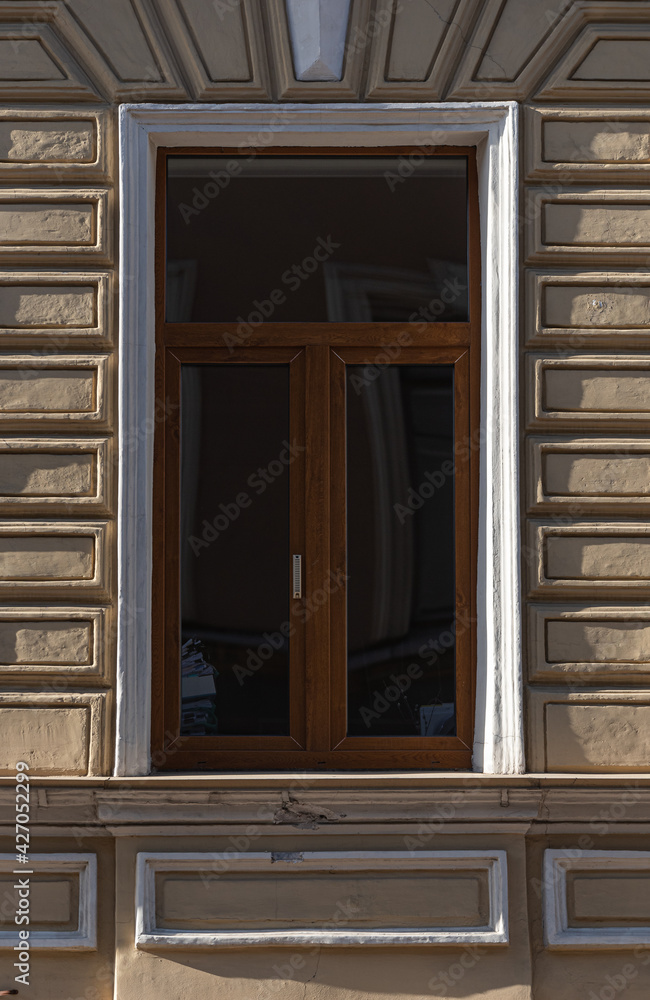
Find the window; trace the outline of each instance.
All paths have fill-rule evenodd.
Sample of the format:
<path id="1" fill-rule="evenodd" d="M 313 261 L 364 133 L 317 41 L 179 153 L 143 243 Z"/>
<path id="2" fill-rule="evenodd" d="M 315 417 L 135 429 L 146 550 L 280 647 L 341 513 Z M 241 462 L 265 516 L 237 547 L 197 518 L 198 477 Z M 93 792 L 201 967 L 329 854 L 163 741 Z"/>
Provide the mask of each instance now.
<path id="1" fill-rule="evenodd" d="M 263 155 L 222 147 L 217 150 L 158 150 L 156 406 L 167 414 L 155 433 L 152 743 L 170 769 L 273 769 L 470 768 L 475 668 L 480 346 L 479 230 L 475 150 L 462 148 L 433 149 L 426 157 L 413 148 L 356 151 L 273 148 Z"/>

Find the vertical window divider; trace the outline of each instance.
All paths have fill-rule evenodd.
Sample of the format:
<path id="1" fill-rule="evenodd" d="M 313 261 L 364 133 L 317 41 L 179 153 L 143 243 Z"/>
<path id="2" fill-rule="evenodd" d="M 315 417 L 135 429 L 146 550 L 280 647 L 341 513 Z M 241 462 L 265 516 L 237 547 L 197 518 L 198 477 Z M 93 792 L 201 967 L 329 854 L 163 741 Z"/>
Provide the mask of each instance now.
<path id="1" fill-rule="evenodd" d="M 346 400 L 345 363 L 336 350 L 332 350 L 330 355 L 331 427 L 331 490 L 331 566 L 335 582 L 330 600 L 332 620 L 335 624 L 331 631 L 331 707 L 332 749 L 336 748 L 347 736 L 347 540 L 346 517 Z"/>
<path id="2" fill-rule="evenodd" d="M 306 628 L 305 617 L 305 593 L 306 533 L 307 515 L 305 504 L 306 467 L 309 453 L 306 435 L 306 350 L 301 350 L 290 363 L 290 422 L 291 446 L 297 445 L 298 456 L 288 469 L 290 488 L 289 533 L 290 540 L 289 560 L 294 552 L 302 556 L 302 597 L 296 600 L 289 594 L 290 615 L 289 620 L 290 718 L 290 734 L 301 748 L 306 748 L 306 677 L 307 661 L 305 637 Z M 290 565 L 287 569 L 287 587 L 290 587 Z"/>
<path id="3" fill-rule="evenodd" d="M 319 344 L 306 347 L 305 393 L 308 404 L 305 408 L 306 442 L 305 482 L 305 512 L 306 520 L 303 589 L 305 604 L 305 647 L 307 668 L 305 692 L 305 709 L 307 749 L 318 752 L 328 751 L 331 745 L 330 726 L 330 601 L 320 602 L 330 577 L 330 541 L 328 527 L 330 520 L 329 484 L 330 480 L 330 348 Z"/>

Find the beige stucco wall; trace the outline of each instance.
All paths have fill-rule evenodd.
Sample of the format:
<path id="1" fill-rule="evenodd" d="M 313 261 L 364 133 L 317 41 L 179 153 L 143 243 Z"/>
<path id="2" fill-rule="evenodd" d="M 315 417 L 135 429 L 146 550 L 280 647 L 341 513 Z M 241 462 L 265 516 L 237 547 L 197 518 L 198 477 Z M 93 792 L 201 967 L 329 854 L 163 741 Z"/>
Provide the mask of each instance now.
<path id="1" fill-rule="evenodd" d="M 32 766 L 32 852 L 96 854 L 99 862 L 98 948 L 72 954 L 53 947 L 33 953 L 32 1000 L 228 997 L 232 1000 L 476 996 L 509 1000 L 610 1000 L 615 994 L 639 1000 L 650 990 L 650 951 L 635 943 L 639 926 L 650 924 L 646 875 L 629 871 L 622 853 L 644 851 L 650 843 L 650 613 L 647 604 L 650 587 L 650 188 L 650 3 L 640 0 L 353 0 L 341 80 L 304 82 L 294 76 L 284 0 L 0 0 L 0 776 L 2 851 L 13 852 L 13 768 L 18 757 Z M 457 776 L 322 778 L 188 778 L 110 779 L 114 751 L 117 312 L 117 108 L 121 102 L 518 100 L 521 104 L 521 495 L 527 762 L 531 776 L 506 779 Z M 505 850 L 508 855 L 510 943 L 468 951 L 463 947 L 275 949 L 209 952 L 134 948 L 134 865 L 137 852 L 233 851 Z M 579 860 L 596 849 L 612 857 L 608 872 L 572 874 L 566 893 L 571 926 L 618 926 L 623 949 L 548 948 L 543 935 L 543 855 L 551 847 Z M 34 908 L 41 926 L 63 931 L 78 919 L 79 889 L 66 872 L 35 876 Z M 443 919 L 480 920 L 485 903 L 471 876 L 459 874 L 444 885 Z M 363 890 L 373 920 L 388 921 L 379 884 Z M 0 990 L 12 986 L 11 952 L 0 949 Z M 2 930 L 12 925 L 11 891 L 0 884 Z M 193 921 L 211 920 L 213 902 L 197 896 Z M 180 920 L 194 889 L 184 888 L 171 911 Z M 416 898 L 394 888 L 406 911 Z"/>

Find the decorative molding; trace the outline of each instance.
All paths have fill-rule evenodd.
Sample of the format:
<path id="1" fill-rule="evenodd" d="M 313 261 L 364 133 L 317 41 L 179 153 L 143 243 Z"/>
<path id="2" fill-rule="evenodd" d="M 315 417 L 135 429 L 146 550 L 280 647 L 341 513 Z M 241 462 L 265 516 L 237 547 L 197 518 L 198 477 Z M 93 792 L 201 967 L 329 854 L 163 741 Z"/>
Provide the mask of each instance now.
<path id="1" fill-rule="evenodd" d="M 568 875 L 581 873 L 606 876 L 613 873 L 645 875 L 650 878 L 650 852 L 622 851 L 567 851 L 546 849 L 544 855 L 543 894 L 545 944 L 550 949 L 597 950 L 631 949 L 642 945 L 645 950 L 650 943 L 650 923 L 642 926 L 632 924 L 628 926 L 615 925 L 609 926 L 602 920 L 594 921 L 593 926 L 570 927 L 568 901 Z M 607 884 L 603 880 L 603 890 Z"/>
<path id="2" fill-rule="evenodd" d="M 40 949 L 76 951 L 97 950 L 97 858 L 96 854 L 63 853 L 59 854 L 29 854 L 29 869 L 36 875 L 50 873 L 65 876 L 78 876 L 79 884 L 78 915 L 78 927 L 74 930 L 29 930 L 29 948 Z M 3 929 L 0 924 L 0 949 L 15 949 L 19 943 L 19 927 L 3 920 L 3 925 L 12 929 Z M 0 854 L 0 874 L 15 874 L 16 858 L 15 854 Z M 38 878 L 31 878 L 32 885 Z"/>
<path id="3" fill-rule="evenodd" d="M 303 81 L 337 81 L 342 78 L 346 38 L 351 4 L 351 0 L 285 0 L 288 25 L 296 79 Z"/>
<path id="4" fill-rule="evenodd" d="M 371 26 L 371 51 L 368 70 L 367 97 L 376 100 L 438 100 L 442 98 L 450 75 L 467 39 L 478 4 L 476 0 L 445 0 L 434 5 L 424 0 L 411 0 L 406 4 L 396 4 L 394 0 L 378 0 Z"/>
<path id="5" fill-rule="evenodd" d="M 136 923 L 135 944 L 138 949 L 294 946 L 362 946 L 496 944 L 508 944 L 507 877 L 507 855 L 505 851 L 412 852 L 390 851 L 360 851 L 354 852 L 246 853 L 138 853 L 136 871 Z M 257 874 L 261 880 L 300 873 L 346 874 L 370 877 L 376 873 L 400 875 L 410 871 L 420 873 L 422 879 L 437 873 L 485 873 L 488 890 L 488 919 L 483 926 L 449 926 L 426 928 L 387 926 L 367 928 L 351 926 L 355 917 L 342 920 L 339 928 L 335 919 L 303 927 L 263 929 L 235 927 L 226 929 L 190 930 L 159 928 L 156 922 L 156 875 L 165 872 L 199 873 L 214 882 L 225 869 L 232 879 L 239 874 Z"/>
<path id="6" fill-rule="evenodd" d="M 282 99 L 356 100 L 360 97 L 363 72 L 368 48 L 371 42 L 370 25 L 374 23 L 371 16 L 371 0 L 357 0 L 352 4 L 347 24 L 347 35 L 343 35 L 336 25 L 325 23 L 325 35 L 331 37 L 332 44 L 329 48 L 328 58 L 335 66 L 330 78 L 301 78 L 295 74 L 309 70 L 309 55 L 305 63 L 294 67 L 291 39 L 290 20 L 285 0 L 267 0 L 268 9 L 267 22 L 269 33 L 269 47 L 273 55 L 274 70 L 278 85 L 278 97 Z M 297 0 L 295 6 L 296 10 L 316 4 L 319 0 Z M 338 4 L 348 3 L 348 0 L 334 0 Z M 333 78 L 333 72 L 340 73 L 339 77 Z M 342 62 L 339 70 L 338 60 Z"/>
<path id="7" fill-rule="evenodd" d="M 528 96 L 539 80 L 566 48 L 568 37 L 578 32 L 582 20 L 573 7 L 560 0 L 550 0 L 537 26 L 530 12 L 524 11 L 523 20 L 512 16 L 508 9 L 509 0 L 489 0 L 482 10 L 470 36 L 465 38 L 460 66 L 446 97 L 457 99 L 472 99 L 483 95 L 505 99 L 523 99 Z M 511 67 L 502 65 L 502 52 L 489 51 L 493 41 L 498 42 L 500 36 L 506 35 L 500 47 L 515 60 Z M 523 31 L 523 45 L 520 35 Z"/>
<path id="8" fill-rule="evenodd" d="M 546 4 L 535 5 L 539 14 L 536 38 L 534 17 L 527 0 L 488 0 L 481 12 L 472 34 L 466 38 L 461 63 L 447 98 L 470 99 L 486 96 L 496 99 L 525 99 L 534 93 L 537 99 L 592 101 L 600 96 L 607 100 L 647 100 L 648 82 L 636 87 L 630 83 L 614 85 L 583 80 L 571 80 L 570 76 L 586 53 L 582 40 L 586 32 L 592 33 L 594 40 L 602 34 L 631 34 L 646 29 L 650 13 L 650 4 L 645 0 L 583 0 L 551 0 Z M 503 53 L 515 60 L 510 66 L 504 65 Z M 521 14 L 513 17 L 515 4 Z M 499 48 L 495 53 L 495 42 L 500 38 Z"/>
<path id="9" fill-rule="evenodd" d="M 215 0 L 211 3 L 198 0 L 182 3 L 177 0 L 156 0 L 161 16 L 166 23 L 168 37 L 173 40 L 191 85 L 194 98 L 198 100 L 264 100 L 270 98 L 270 80 L 260 0 Z"/>
<path id="10" fill-rule="evenodd" d="M 104 97 L 87 74 L 87 53 L 93 59 L 83 35 L 65 6 L 58 0 L 22 0 L 20 4 L 0 2 L 0 42 L 5 40 L 16 63 L 22 62 L 26 80 L 9 73 L 3 80 L 2 72 L 11 69 L 6 63 L 7 50 L 3 54 L 3 66 L 0 70 L 0 94 L 4 101 L 13 100 L 51 101 L 62 100 L 100 101 Z M 52 67 L 50 76 L 45 70 L 48 65 Z"/>
<path id="11" fill-rule="evenodd" d="M 575 100 L 636 101 L 647 102 L 650 91 L 650 62 L 648 66 L 646 79 L 619 79 L 608 77 L 601 79 L 582 79 L 575 76 L 581 65 L 600 42 L 608 40 L 627 42 L 642 41 L 647 43 L 650 37 L 647 25 L 650 14 L 650 3 L 634 4 L 611 0 L 598 8 L 591 4 L 590 21 L 598 20 L 604 23 L 586 24 L 579 36 L 553 70 L 549 77 L 535 95 L 535 99 L 550 100 Z M 624 74 L 627 63 L 624 54 L 619 65 Z M 609 12 L 613 23 L 604 21 Z M 641 58 L 647 60 L 646 51 Z M 616 64 L 611 60 L 612 68 Z"/>
<path id="12" fill-rule="evenodd" d="M 370 787 L 379 774 L 367 773 L 354 775 L 347 773 L 330 775 L 328 780 L 338 782 L 336 787 L 318 787 L 319 774 L 299 779 L 302 791 L 287 791 L 294 783 L 291 775 L 232 774 L 239 784 L 226 788 L 190 788 L 170 787 L 168 776 L 162 788 L 141 787 L 142 779 L 120 780 L 118 791 L 111 786 L 92 790 L 92 802 L 79 801 L 84 791 L 67 789 L 62 794 L 73 809 L 91 809 L 98 822 L 110 826 L 114 835 L 131 835 L 135 825 L 143 826 L 169 822 L 173 816 L 174 828 L 181 826 L 196 833 L 215 835 L 221 830 L 245 827 L 253 823 L 273 837 L 295 837 L 297 828 L 303 833 L 318 829 L 322 835 L 340 834 L 371 823 L 412 824 L 429 823 L 433 833 L 448 833 L 450 826 L 480 822 L 487 825 L 507 822 L 509 826 L 532 820 L 538 815 L 540 793 L 535 789 L 511 787 L 508 805 L 505 809 L 500 787 L 442 787 L 442 783 L 454 785 L 459 774 L 437 774 L 438 786 L 431 785 L 431 772 L 422 778 L 416 771 L 389 776 L 391 787 Z M 480 775 L 466 775 L 464 780 L 483 782 L 490 779 Z M 48 790 L 48 804 L 54 805 L 60 793 Z M 420 787 L 404 787 L 410 777 L 424 783 Z M 265 787 L 245 787 L 250 781 L 265 782 Z M 220 775 L 210 775 L 209 782 L 219 782 Z M 137 787 L 129 785 L 129 780 L 139 782 Z M 187 782 L 195 779 L 184 775 Z"/>
<path id="13" fill-rule="evenodd" d="M 519 509 L 519 464 L 517 361 L 518 246 L 517 189 L 518 138 L 516 104 L 364 105 L 343 104 L 182 106 L 126 105 L 121 108 L 121 190 L 120 461 L 121 475 L 118 522 L 119 599 L 116 775 L 146 774 L 149 770 L 151 690 L 151 641 L 152 491 L 154 404 L 154 314 L 153 281 L 155 152 L 157 146 L 174 147 L 229 144 L 258 134 L 260 143 L 298 146 L 355 145 L 368 147 L 407 144 L 478 145 L 483 271 L 482 335 L 483 339 L 481 481 L 478 576 L 478 657 L 474 768 L 490 773 L 523 772 Z"/>
<path id="14" fill-rule="evenodd" d="M 111 0 L 110 4 L 80 2 L 76 0 L 58 0 L 59 16 L 75 25 L 77 51 L 106 96 L 112 101 L 153 99 L 186 101 L 187 93 L 178 72 L 169 37 L 161 28 L 149 0 Z"/>

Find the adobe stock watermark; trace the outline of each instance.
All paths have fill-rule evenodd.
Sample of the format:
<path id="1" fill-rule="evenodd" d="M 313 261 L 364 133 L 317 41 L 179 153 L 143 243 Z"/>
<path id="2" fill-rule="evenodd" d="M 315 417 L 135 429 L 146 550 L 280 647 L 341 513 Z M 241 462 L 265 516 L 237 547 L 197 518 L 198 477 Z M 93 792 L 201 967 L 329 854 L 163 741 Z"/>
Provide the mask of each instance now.
<path id="1" fill-rule="evenodd" d="M 177 209 L 187 226 L 192 218 L 201 214 L 215 198 L 230 185 L 232 179 L 242 173 L 244 163 L 254 160 L 257 156 L 260 149 L 271 144 L 275 133 L 283 130 L 291 114 L 289 110 L 281 109 L 272 114 L 267 124 L 256 133 L 249 135 L 239 143 L 235 154 L 237 158 L 223 159 L 221 169 L 208 171 L 208 180 L 204 181 L 200 188 L 197 184 L 192 190 L 191 204 L 180 202 Z"/>
<path id="2" fill-rule="evenodd" d="M 467 461 L 472 452 L 478 451 L 486 439 L 486 428 L 480 427 L 475 429 L 470 437 L 464 440 L 458 441 L 454 444 L 454 458 L 443 461 L 439 469 L 425 472 L 423 481 L 419 483 L 416 487 L 410 486 L 402 502 L 393 503 L 393 511 L 402 526 L 407 519 L 412 516 L 423 507 L 427 500 L 431 499 L 447 482 L 451 476 L 455 475 L 457 461 Z"/>
<path id="3" fill-rule="evenodd" d="M 322 607 L 327 603 L 331 595 L 340 589 L 349 577 L 340 570 L 336 572 L 330 570 L 327 578 L 320 587 L 312 591 L 309 597 L 300 603 L 294 603 L 291 608 L 289 619 L 282 623 L 277 631 L 263 634 L 263 642 L 254 648 L 249 647 L 246 651 L 247 657 L 245 665 L 235 664 L 231 667 L 240 686 L 242 687 L 248 677 L 254 676 L 273 655 L 285 645 L 286 641 L 296 633 L 295 618 L 303 625 Z"/>
<path id="4" fill-rule="evenodd" d="M 443 653 L 455 645 L 457 638 L 462 635 L 476 620 L 464 612 L 456 617 L 448 629 L 444 629 L 434 638 L 432 638 L 418 648 L 418 658 L 420 662 L 413 661 L 400 673 L 393 672 L 389 676 L 389 682 L 382 688 L 375 689 L 371 695 L 367 704 L 359 707 L 358 712 L 367 729 L 384 714 L 407 693 L 415 682 L 423 677 L 425 667 L 432 667 Z"/>
<path id="5" fill-rule="evenodd" d="M 240 491 L 229 503 L 219 503 L 217 512 L 211 521 L 203 519 L 201 536 L 193 535 L 189 536 L 188 541 L 195 556 L 199 555 L 203 549 L 207 548 L 218 539 L 241 514 L 242 510 L 249 508 L 253 502 L 253 497 L 248 491 Z M 276 459 L 271 460 L 266 467 L 260 467 L 248 476 L 246 483 L 258 497 L 263 494 L 305 450 L 304 446 L 298 444 L 295 440 L 290 443 L 285 439 L 282 443 L 284 447 Z"/>
<path id="6" fill-rule="evenodd" d="M 354 391 L 356 395 L 360 395 L 362 391 L 378 379 L 383 372 L 390 368 L 400 356 L 403 348 L 412 344 L 413 339 L 408 329 L 399 333 L 394 343 L 383 346 L 373 358 L 371 363 L 363 367 L 361 376 L 351 371 L 349 378 L 349 385 Z"/>
<path id="7" fill-rule="evenodd" d="M 599 987 L 597 992 L 591 989 L 586 1000 L 612 1000 L 624 993 L 639 974 L 638 965 L 632 962 L 626 962 L 615 975 L 605 974 L 603 985 Z M 650 964 L 650 951 L 646 945 L 640 945 L 634 948 L 633 955 L 639 965 L 646 966 Z"/>
<path id="8" fill-rule="evenodd" d="M 30 897 L 31 889 L 29 876 L 34 872 L 28 867 L 18 868 L 12 872 L 19 877 L 13 887 L 17 895 L 17 902 L 15 914 L 15 923 L 18 928 L 19 943 L 12 948 L 18 961 L 13 963 L 18 972 L 14 981 L 29 987 L 30 969 Z M 29 820 L 30 797 L 29 792 L 29 764 L 20 760 L 16 765 L 16 804 L 15 808 L 16 820 L 15 836 L 16 864 L 28 866 L 30 841 Z"/>
<path id="9" fill-rule="evenodd" d="M 457 961 L 451 964 L 446 971 L 440 972 L 428 981 L 427 987 L 438 996 L 444 996 L 462 980 L 468 970 L 474 968 L 483 956 L 487 953 L 487 949 L 478 945 L 467 945 Z"/>
<path id="10" fill-rule="evenodd" d="M 269 292 L 266 298 L 253 300 L 253 307 L 247 316 L 236 316 L 237 325 L 235 333 L 227 331 L 223 336 L 223 341 L 231 353 L 237 347 L 246 342 L 256 328 L 271 318 L 277 307 L 285 303 L 288 297 L 283 288 L 278 286 Z M 281 274 L 279 282 L 291 292 L 295 292 L 317 271 L 321 264 L 325 263 L 341 245 L 329 233 L 327 237 L 318 236 L 312 252 L 304 257 L 298 264 L 294 264 Z"/>

